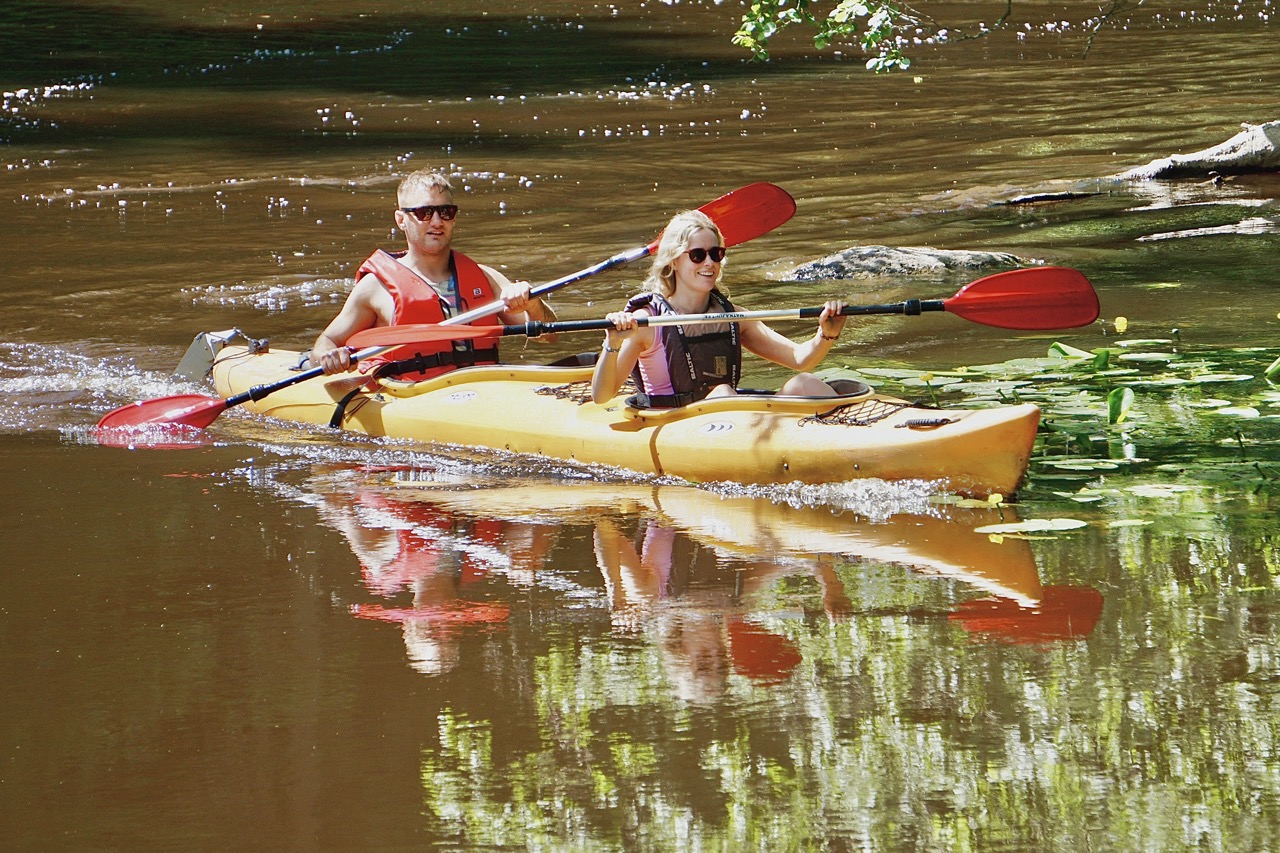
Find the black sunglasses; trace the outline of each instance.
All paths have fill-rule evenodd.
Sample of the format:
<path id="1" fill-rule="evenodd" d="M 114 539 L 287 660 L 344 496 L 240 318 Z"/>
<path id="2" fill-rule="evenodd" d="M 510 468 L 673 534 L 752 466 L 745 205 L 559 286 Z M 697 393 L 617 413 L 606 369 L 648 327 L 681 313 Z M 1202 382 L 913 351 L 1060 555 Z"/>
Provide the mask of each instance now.
<path id="1" fill-rule="evenodd" d="M 425 205 L 409 208 L 399 208 L 403 212 L 411 215 L 420 222 L 429 222 L 434 214 L 439 214 L 442 221 L 449 221 L 454 219 L 458 212 L 458 206 L 454 204 L 446 204 L 442 205 Z"/>
<path id="2" fill-rule="evenodd" d="M 726 248 L 721 246 L 716 246 L 709 249 L 699 248 L 694 248 L 686 251 L 691 261 L 696 264 L 700 264 L 704 262 L 708 256 L 713 262 L 718 263 L 722 262 L 726 255 Z"/>

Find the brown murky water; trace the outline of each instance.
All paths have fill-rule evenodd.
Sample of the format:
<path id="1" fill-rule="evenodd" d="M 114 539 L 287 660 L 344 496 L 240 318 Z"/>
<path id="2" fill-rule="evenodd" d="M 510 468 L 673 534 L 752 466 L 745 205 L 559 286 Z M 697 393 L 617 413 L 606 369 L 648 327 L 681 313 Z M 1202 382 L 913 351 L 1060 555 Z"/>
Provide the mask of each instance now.
<path id="1" fill-rule="evenodd" d="M 872 78 L 855 57 L 809 57 L 793 42 L 773 65 L 749 65 L 727 44 L 738 10 L 730 5 L 465 4 L 227 3 L 193 12 L 169 3 L 13 3 L 5 6 L 0 241 L 9 271 L 0 298 L 0 475 L 7 481 L 0 574 L 0 821 L 8 849 L 1111 849 L 1271 850 L 1278 809 L 1275 500 L 1263 489 L 1130 494 L 1064 511 L 1051 476 L 1035 475 L 1018 510 L 941 509 L 923 487 L 876 485 L 745 494 L 597 477 L 572 469 L 296 430 L 229 412 L 202 447 L 175 452 L 132 452 L 94 445 L 88 429 L 110 407 L 189 389 L 168 376 L 196 332 L 237 327 L 287 348 L 308 343 L 339 306 L 355 264 L 375 246 L 395 247 L 389 206 L 399 176 L 424 164 L 449 169 L 463 186 L 457 245 L 514 276 L 545 282 L 649 241 L 671 213 L 761 179 L 783 185 L 799 203 L 791 222 L 734 252 L 726 275 L 738 301 L 755 308 L 948 296 L 965 278 L 787 282 L 795 265 L 856 244 L 992 249 L 1082 269 L 1100 291 L 1104 318 L 1129 317 L 1131 334 L 1197 345 L 1275 348 L 1278 177 L 1245 175 L 1223 185 L 1122 186 L 1098 180 L 1149 160 L 1222 142 L 1243 122 L 1277 119 L 1274 5 L 1249 2 L 1167 20 L 1148 10 L 1080 56 L 1085 37 L 1073 15 L 1038 5 L 1022 33 L 916 52 L 912 73 Z M 1105 342 L 1108 324 L 1056 335 L 1005 332 L 943 316 L 856 320 L 829 363 L 936 367 L 1041 355 L 1054 339 L 1088 350 Z M 639 271 L 606 273 L 556 294 L 562 318 L 600 317 L 633 290 Z M 1091 523 L 1069 534 L 996 542 L 971 530 L 990 521 L 1070 513 Z M 541 361 L 596 344 L 567 339 L 505 348 L 510 358 Z M 1025 192 L 1099 189 L 1089 198 L 1027 208 L 997 204 Z"/>

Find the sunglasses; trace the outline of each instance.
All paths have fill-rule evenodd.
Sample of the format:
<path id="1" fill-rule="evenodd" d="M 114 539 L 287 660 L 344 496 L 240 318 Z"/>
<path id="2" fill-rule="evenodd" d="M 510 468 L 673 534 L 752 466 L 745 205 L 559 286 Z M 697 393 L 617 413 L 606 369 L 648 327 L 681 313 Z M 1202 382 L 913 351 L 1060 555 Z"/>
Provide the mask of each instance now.
<path id="1" fill-rule="evenodd" d="M 726 248 L 721 246 L 716 246 L 709 249 L 699 248 L 694 248 L 686 251 L 692 263 L 701 264 L 709 257 L 713 262 L 718 263 L 722 262 L 726 255 Z"/>
<path id="2" fill-rule="evenodd" d="M 441 205 L 425 205 L 409 208 L 399 208 L 404 212 L 411 215 L 420 222 L 429 222 L 435 214 L 439 214 L 442 221 L 449 221 L 454 219 L 458 212 L 458 206 L 454 204 L 445 204 Z"/>

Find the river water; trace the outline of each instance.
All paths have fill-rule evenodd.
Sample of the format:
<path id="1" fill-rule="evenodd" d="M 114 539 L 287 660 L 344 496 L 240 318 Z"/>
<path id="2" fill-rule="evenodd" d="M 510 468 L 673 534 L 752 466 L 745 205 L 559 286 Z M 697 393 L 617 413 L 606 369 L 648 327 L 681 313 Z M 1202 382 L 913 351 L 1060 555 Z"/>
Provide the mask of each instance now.
<path id="1" fill-rule="evenodd" d="M 1121 316 L 1130 336 L 1274 359 L 1280 175 L 1128 185 L 1106 178 L 1156 158 L 1208 147 L 1280 113 L 1274 3 L 1211 4 L 1189 15 L 1136 6 L 1091 44 L 1077 11 L 1019 3 L 1026 23 L 984 39 L 916 48 L 909 72 L 872 77 L 854 54 L 816 54 L 787 37 L 769 64 L 750 64 L 729 42 L 739 8 L 730 3 L 552 4 L 306 2 L 8 2 L 0 13 L 0 206 L 6 284 L 0 293 L 0 475 L 9 485 L 0 527 L 0 819 L 7 849 L 565 849 L 1268 850 L 1280 817 L 1280 684 L 1274 443 L 1243 429 L 1196 439 L 1240 449 L 1256 473 L 1204 487 L 1102 475 L 1086 482 L 1037 464 L 1016 508 L 945 506 L 930 486 L 857 483 L 828 489 L 706 490 L 514 459 L 291 429 L 231 410 L 194 449 L 133 451 L 96 445 L 90 429 L 101 413 L 128 402 L 194 390 L 169 375 L 196 332 L 237 327 L 286 349 L 307 345 L 341 304 L 355 264 L 376 246 L 397 247 L 390 214 L 398 178 L 423 165 L 449 170 L 462 187 L 456 245 L 513 276 L 545 282 L 648 242 L 671 214 L 755 181 L 774 181 L 798 200 L 793 220 L 732 252 L 726 275 L 736 300 L 750 309 L 947 296 L 967 279 L 924 275 L 796 284 L 795 266 L 857 244 L 989 250 L 1082 269 L 1099 290 L 1102 320 L 1072 332 L 1019 334 L 942 316 L 855 319 L 827 366 L 934 369 L 1043 356 L 1054 341 L 1089 351 L 1114 341 Z M 562 319 L 601 317 L 636 288 L 635 270 L 597 275 L 552 297 Z M 1068 516 L 1087 525 L 1067 532 L 988 538 L 973 527 Z M 505 345 L 507 358 L 542 362 L 598 343 L 565 335 L 554 344 Z M 1118 456 L 1153 452 L 1140 431 L 1108 439 Z M 1021 194 L 1086 191 L 1061 202 L 1008 206 Z M 941 9 L 941 20 L 973 20 L 972 5 Z"/>

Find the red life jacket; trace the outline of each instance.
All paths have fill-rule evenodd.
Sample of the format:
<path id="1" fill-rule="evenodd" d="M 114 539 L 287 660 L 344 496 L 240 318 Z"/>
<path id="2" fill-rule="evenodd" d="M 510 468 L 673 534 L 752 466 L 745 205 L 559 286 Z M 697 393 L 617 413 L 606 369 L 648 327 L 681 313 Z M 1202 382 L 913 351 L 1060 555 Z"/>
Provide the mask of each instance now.
<path id="1" fill-rule="evenodd" d="M 477 351 L 471 341 L 438 341 L 399 347 L 361 361 L 360 371 L 412 381 L 418 381 L 440 375 L 462 366 L 498 363 L 497 346 Z M 391 294 L 394 304 L 393 325 L 426 323 L 439 324 L 449 316 L 450 309 L 431 284 L 398 260 L 405 252 L 391 253 L 378 249 L 362 263 L 356 274 L 357 282 L 366 275 L 374 275 Z M 459 252 L 451 251 L 451 262 L 457 281 L 458 298 L 462 312 L 495 301 L 497 297 L 488 278 L 476 262 Z M 498 317 L 492 315 L 474 321 L 473 325 L 499 325 Z"/>

